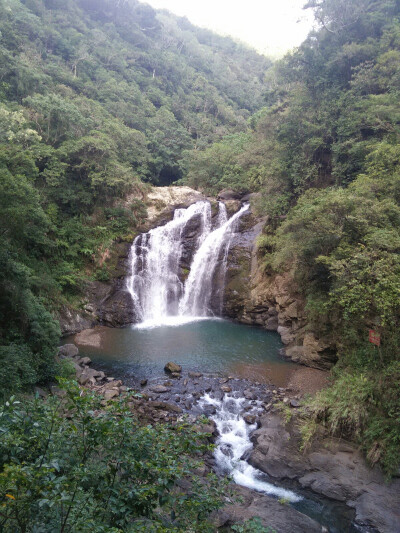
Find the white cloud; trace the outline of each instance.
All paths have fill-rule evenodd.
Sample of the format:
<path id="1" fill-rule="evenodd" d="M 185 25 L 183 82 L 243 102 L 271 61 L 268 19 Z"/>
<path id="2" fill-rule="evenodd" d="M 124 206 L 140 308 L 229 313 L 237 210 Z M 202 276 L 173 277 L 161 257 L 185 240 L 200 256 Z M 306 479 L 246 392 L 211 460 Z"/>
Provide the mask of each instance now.
<path id="1" fill-rule="evenodd" d="M 280 54 L 298 45 L 304 40 L 312 26 L 312 12 L 302 9 L 305 0 L 170 0 L 146 0 L 149 4 L 156 8 L 164 8 L 180 16 L 186 16 L 193 24 L 211 29 L 221 34 L 234 36 L 267 54 Z"/>

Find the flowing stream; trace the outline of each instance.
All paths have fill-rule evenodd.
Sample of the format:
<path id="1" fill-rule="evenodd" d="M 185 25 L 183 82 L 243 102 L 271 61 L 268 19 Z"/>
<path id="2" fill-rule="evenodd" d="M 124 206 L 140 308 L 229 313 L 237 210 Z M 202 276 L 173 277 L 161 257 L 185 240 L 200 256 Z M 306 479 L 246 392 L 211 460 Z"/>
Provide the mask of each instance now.
<path id="1" fill-rule="evenodd" d="M 267 476 L 247 463 L 243 458 L 254 448 L 249 436 L 257 428 L 256 424 L 247 424 L 242 415 L 243 405 L 246 401 L 244 397 L 235 397 L 225 394 L 221 400 L 214 399 L 207 392 L 200 400 L 200 407 L 215 406 L 215 414 L 208 417 L 216 423 L 219 435 L 215 452 L 216 464 L 222 474 L 231 475 L 237 484 L 292 502 L 299 502 L 303 498 L 292 491 L 274 485 L 265 480 Z"/>
<path id="2" fill-rule="evenodd" d="M 127 279 L 126 287 L 132 298 L 135 313 L 140 322 L 138 327 L 147 327 L 165 325 L 176 325 L 214 315 L 210 305 L 213 288 L 213 281 L 217 266 L 224 277 L 228 251 L 240 217 L 249 207 L 246 203 L 232 218 L 228 218 L 225 205 L 220 201 L 218 214 L 213 220 L 210 202 L 200 201 L 185 209 L 176 209 L 173 220 L 163 226 L 152 229 L 148 233 L 139 235 L 134 241 L 130 253 L 130 275 Z M 185 283 L 181 282 L 181 259 L 183 254 L 185 230 L 193 222 L 199 224 L 197 242 L 194 243 L 194 250 L 189 275 Z M 222 306 L 222 296 L 220 302 L 220 311 Z"/>

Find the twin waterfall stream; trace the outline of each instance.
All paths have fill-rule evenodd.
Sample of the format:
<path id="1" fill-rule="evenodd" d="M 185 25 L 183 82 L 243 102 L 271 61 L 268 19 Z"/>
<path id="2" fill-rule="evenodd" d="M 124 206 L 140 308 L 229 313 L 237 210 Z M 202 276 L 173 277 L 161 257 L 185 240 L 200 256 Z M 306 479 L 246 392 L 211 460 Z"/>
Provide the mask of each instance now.
<path id="1" fill-rule="evenodd" d="M 131 275 L 127 278 L 127 289 L 131 295 L 135 313 L 143 327 L 180 324 L 201 317 L 209 317 L 214 315 L 210 308 L 210 301 L 213 289 L 213 278 L 218 262 L 222 262 L 220 268 L 224 274 L 226 266 L 227 253 L 236 228 L 236 224 L 241 215 L 250 208 L 247 203 L 238 212 L 228 219 L 225 205 L 220 201 L 218 214 L 213 222 L 210 202 L 200 201 L 185 209 L 176 209 L 173 220 L 163 226 L 158 227 L 138 236 L 133 243 L 130 254 Z M 201 227 L 190 267 L 190 272 L 184 285 L 179 276 L 180 262 L 183 250 L 182 239 L 183 233 L 188 224 L 199 219 Z"/>
<path id="2" fill-rule="evenodd" d="M 178 326 L 188 322 L 220 316 L 222 311 L 223 293 L 216 295 L 219 308 L 216 313 L 214 278 L 218 269 L 218 275 L 222 277 L 222 288 L 227 265 L 227 256 L 240 217 L 250 208 L 247 203 L 235 214 L 228 219 L 225 203 L 219 202 L 218 213 L 213 216 L 210 202 L 200 201 L 185 209 L 176 209 L 172 220 L 165 225 L 154 228 L 147 233 L 139 235 L 133 242 L 130 254 L 130 274 L 127 279 L 126 287 L 132 298 L 135 314 L 139 322 L 135 327 L 144 329 L 162 326 Z M 227 394 L 221 399 L 213 398 L 206 394 L 200 401 L 200 405 L 211 405 L 215 407 L 215 414 L 210 417 L 215 421 L 219 432 L 215 457 L 218 468 L 226 474 L 230 474 L 238 484 L 294 502 L 300 501 L 301 497 L 289 490 L 272 485 L 265 480 L 266 476 L 248 464 L 242 457 L 252 449 L 250 437 L 256 426 L 247 425 L 243 418 L 241 408 L 244 399 Z M 193 222 L 197 230 L 190 237 L 195 240 L 191 255 L 190 268 L 185 282 L 183 284 L 181 261 L 184 251 L 183 240 L 187 229 Z M 262 407 L 255 405 L 253 411 L 255 413 Z M 212 297 L 214 302 L 213 310 L 211 306 Z"/>

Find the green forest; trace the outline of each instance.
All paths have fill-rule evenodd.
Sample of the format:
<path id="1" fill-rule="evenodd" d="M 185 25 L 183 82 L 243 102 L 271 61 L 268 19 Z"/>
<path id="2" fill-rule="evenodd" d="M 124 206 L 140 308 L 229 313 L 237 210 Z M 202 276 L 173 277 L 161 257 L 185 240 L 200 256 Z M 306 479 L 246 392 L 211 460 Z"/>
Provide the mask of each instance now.
<path id="1" fill-rule="evenodd" d="M 275 63 L 235 40 L 195 27 L 188 21 L 134 0 L 0 0 L 0 397 L 5 403 L 0 410 L 0 530 L 5 531 L 155 531 L 187 531 L 187 524 L 201 524 L 197 530 L 207 532 L 206 515 L 219 506 L 224 489 L 211 479 L 208 493 L 194 486 L 192 500 L 176 502 L 169 488 L 193 466 L 200 438 L 184 425 L 176 430 L 133 428 L 129 413 L 121 403 L 100 414 L 96 397 L 81 396 L 73 384 L 63 381 L 73 417 L 62 418 L 56 400 L 22 399 L 18 395 L 68 372 L 54 361 L 61 333 L 54 314 L 61 305 L 76 305 L 88 279 L 107 280 L 110 273 L 99 260 L 103 251 L 115 241 L 131 241 L 137 227 L 146 219 L 146 207 L 139 197 L 153 185 L 185 184 L 213 196 L 224 188 L 257 193 L 253 209 L 268 220 L 258 241 L 258 252 L 267 276 L 289 271 L 306 302 L 310 329 L 335 339 L 338 361 L 331 373 L 332 385 L 308 401 L 302 429 L 306 447 L 321 424 L 332 433 L 359 442 L 370 464 L 380 464 L 388 477 L 399 471 L 400 457 L 400 0 L 310 0 L 304 8 L 313 10 L 316 25 L 303 44 Z M 137 460 L 145 441 L 157 448 L 157 456 Z M 377 348 L 368 343 L 368 328 L 380 332 L 381 346 Z M 126 489 L 133 479 L 144 479 L 134 495 Z M 85 517 L 79 515 L 81 505 L 91 509 Z M 127 205 L 124 199 L 133 192 L 137 198 Z M 164 517 L 173 510 L 173 526 Z"/>

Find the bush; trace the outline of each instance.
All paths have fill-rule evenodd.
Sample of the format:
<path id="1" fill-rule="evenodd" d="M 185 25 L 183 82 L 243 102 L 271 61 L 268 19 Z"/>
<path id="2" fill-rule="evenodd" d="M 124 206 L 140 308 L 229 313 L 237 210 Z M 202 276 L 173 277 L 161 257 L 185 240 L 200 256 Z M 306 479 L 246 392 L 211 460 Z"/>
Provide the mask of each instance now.
<path id="1" fill-rule="evenodd" d="M 28 400 L 21 403 L 12 398 L 0 410 L 0 522 L 3 533 L 32 531 L 95 532 L 173 531 L 182 533 L 190 530 L 206 532 L 210 531 L 207 519 L 209 513 L 221 505 L 221 497 L 226 488 L 224 483 L 212 476 L 206 481 L 193 476 L 192 471 L 199 463 L 196 457 L 208 449 L 204 436 L 200 436 L 187 424 L 183 422 L 175 426 L 140 426 L 129 409 L 129 397 L 112 403 L 105 408 L 101 407 L 101 398 L 88 391 L 81 391 L 76 383 L 60 380 L 67 393 L 66 397 Z M 182 491 L 178 482 L 186 477 L 191 488 Z"/>

